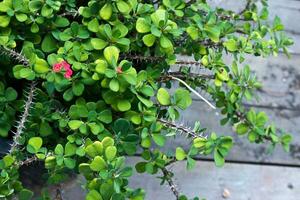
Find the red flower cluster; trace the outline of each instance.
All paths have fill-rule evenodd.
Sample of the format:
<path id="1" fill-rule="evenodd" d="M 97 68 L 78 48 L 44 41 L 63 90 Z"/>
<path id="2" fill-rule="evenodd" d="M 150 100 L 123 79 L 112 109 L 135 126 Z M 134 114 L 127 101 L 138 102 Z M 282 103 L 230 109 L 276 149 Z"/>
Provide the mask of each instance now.
<path id="1" fill-rule="evenodd" d="M 64 77 L 66 77 L 64 78 L 70 79 L 73 73 L 72 68 L 71 70 L 71 66 L 68 62 L 64 61 L 62 61 L 53 65 L 53 71 L 57 73 L 58 72 L 60 72 L 63 68 L 65 71 Z"/>

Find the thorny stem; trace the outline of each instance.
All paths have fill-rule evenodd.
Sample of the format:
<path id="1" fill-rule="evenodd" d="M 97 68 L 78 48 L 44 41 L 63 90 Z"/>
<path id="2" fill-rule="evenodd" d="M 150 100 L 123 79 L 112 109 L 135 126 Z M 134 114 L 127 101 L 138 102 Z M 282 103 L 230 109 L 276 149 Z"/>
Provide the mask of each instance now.
<path id="1" fill-rule="evenodd" d="M 161 170 L 165 179 L 167 182 L 172 192 L 176 198 L 176 200 L 178 200 L 180 196 L 180 194 L 173 180 L 172 179 L 172 173 L 165 168 L 161 168 Z"/>
<path id="2" fill-rule="evenodd" d="M 26 66 L 30 65 L 29 64 L 29 61 L 28 60 L 25 56 L 20 53 L 19 53 L 12 49 L 2 46 L 1 47 L 4 51 L 1 52 L 1 53 L 9 56 L 9 57 L 14 59 L 20 63 Z"/>
<path id="3" fill-rule="evenodd" d="M 25 159 L 27 160 L 21 161 L 17 164 L 19 164 L 19 166 L 28 165 L 32 163 L 33 162 L 37 161 L 39 159 L 35 156 L 34 156 L 30 158 Z"/>
<path id="4" fill-rule="evenodd" d="M 21 118 L 17 125 L 17 129 L 14 133 L 13 140 L 13 144 L 12 142 L 11 148 L 9 152 L 11 153 L 16 149 L 19 144 L 19 140 L 21 136 L 25 129 L 25 124 L 29 115 L 30 108 L 32 107 L 34 95 L 36 88 L 35 89 L 36 83 L 37 82 L 32 81 L 30 87 L 27 98 L 25 102 L 24 110 L 21 116 Z"/>
<path id="5" fill-rule="evenodd" d="M 205 136 L 194 131 L 189 127 L 184 127 L 186 126 L 181 125 L 168 121 L 164 119 L 157 119 L 157 121 L 162 123 L 165 127 L 179 131 L 185 134 L 190 137 L 195 138 L 200 138 L 198 137 L 205 138 Z"/>
<path id="6" fill-rule="evenodd" d="M 180 71 L 175 71 L 177 72 L 168 72 L 167 75 L 161 76 L 159 79 L 159 81 L 164 82 L 162 81 L 167 81 L 172 80 L 172 77 L 170 76 L 176 77 L 182 79 L 198 79 L 196 78 L 205 79 L 214 79 L 214 75 L 207 74 L 203 74 L 193 73 L 190 72 L 186 74 Z"/>
<path id="7" fill-rule="evenodd" d="M 80 13 L 76 10 L 77 11 L 71 11 L 60 14 L 59 16 L 63 17 L 66 16 L 72 16 L 74 18 L 78 16 L 79 14 Z"/>
<path id="8" fill-rule="evenodd" d="M 63 200 L 63 197 L 61 184 L 59 184 L 56 189 L 56 193 L 55 200 Z"/>
<path id="9" fill-rule="evenodd" d="M 140 61 L 144 61 L 147 62 L 147 61 L 151 62 L 155 63 L 154 62 L 158 63 L 164 60 L 164 57 L 154 56 L 149 56 L 133 55 L 122 55 L 121 58 L 124 59 Z M 199 65 L 200 67 L 201 63 L 200 62 L 194 61 L 178 60 L 175 63 L 175 64 L 180 65 Z"/>

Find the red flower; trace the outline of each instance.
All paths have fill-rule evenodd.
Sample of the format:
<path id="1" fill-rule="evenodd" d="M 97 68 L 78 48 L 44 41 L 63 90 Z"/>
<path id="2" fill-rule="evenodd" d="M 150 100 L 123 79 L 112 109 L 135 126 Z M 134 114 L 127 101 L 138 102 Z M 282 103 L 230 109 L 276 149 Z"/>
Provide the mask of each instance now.
<path id="1" fill-rule="evenodd" d="M 73 73 L 72 68 L 71 70 L 71 66 L 66 60 L 65 62 L 64 60 L 60 62 L 53 65 L 53 71 L 56 72 L 56 73 L 61 71 L 62 69 L 62 67 L 65 71 L 64 77 L 68 79 L 70 79 Z"/>
<path id="2" fill-rule="evenodd" d="M 65 78 L 70 79 L 73 73 L 73 71 L 71 70 L 67 70 L 65 74 L 64 75 Z"/>
<path id="3" fill-rule="evenodd" d="M 59 63 L 57 63 L 53 65 L 53 70 L 54 72 L 58 72 L 61 71 L 62 67 L 63 66 Z"/>
<path id="4" fill-rule="evenodd" d="M 70 66 L 72 66 L 70 64 L 65 61 L 63 61 L 61 62 L 62 68 L 63 66 L 66 71 L 71 70 Z"/>

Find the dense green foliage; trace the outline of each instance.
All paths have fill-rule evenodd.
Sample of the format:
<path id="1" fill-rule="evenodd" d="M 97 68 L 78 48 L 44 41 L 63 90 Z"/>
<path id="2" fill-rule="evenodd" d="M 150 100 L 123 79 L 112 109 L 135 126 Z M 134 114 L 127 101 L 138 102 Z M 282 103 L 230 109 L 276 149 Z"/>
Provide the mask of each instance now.
<path id="1" fill-rule="evenodd" d="M 178 192 L 171 179 L 173 175 L 166 167 L 177 160 L 186 160 L 188 170 L 194 167 L 196 157 L 211 154 L 214 158 L 216 166 L 222 166 L 229 151 L 234 143 L 232 137 L 221 133 L 210 133 L 197 122 L 193 129 L 177 123 L 181 112 L 192 104 L 192 94 L 202 98 L 203 104 L 219 109 L 224 117 L 220 124 L 231 124 L 238 135 L 246 137 L 253 143 L 269 143 L 272 148 L 279 143 L 288 151 L 291 136 L 271 125 L 265 113 L 245 108 L 243 102 L 251 100 L 261 85 L 252 73 L 250 66 L 244 64 L 245 56 L 249 54 L 257 56 L 277 55 L 280 50 L 287 54 L 287 47 L 293 42 L 282 33 L 284 28 L 277 16 L 270 24 L 266 0 L 255 3 L 249 0 L 244 10 L 238 13 L 218 8 L 212 8 L 203 0 L 186 2 L 182 0 L 159 0 L 154 2 L 137 0 L 78 1 L 72 0 L 0 0 L 0 43 L 1 47 L 0 90 L 0 134 L 2 138 L 8 138 L 11 142 L 11 146 L 0 162 L 0 199 L 10 199 L 17 195 L 21 199 L 31 199 L 33 194 L 30 190 L 23 187 L 19 177 L 20 166 L 37 162 L 43 162 L 47 172 L 45 177 L 48 184 L 58 184 L 64 180 L 68 171 L 79 173 L 86 178 L 87 200 L 100 200 L 143 199 L 145 195 L 143 189 L 131 189 L 128 185 L 128 179 L 134 170 L 140 173 L 158 174 L 162 172 L 162 183 L 168 182 L 177 200 L 188 198 Z M 175 152 L 161 150 L 165 143 L 178 135 L 183 133 L 191 143 L 190 148 L 177 147 Z M 132 166 L 126 166 L 126 157 L 139 154 L 143 160 Z M 206 100 L 196 91 L 198 88 L 207 93 L 210 100 Z M 195 68 L 207 69 L 205 74 L 197 74 L 193 72 Z M 223 61 L 226 54 L 231 56 L 232 63 L 228 65 Z M 179 60 L 183 54 L 191 57 L 194 61 Z M 172 83 L 180 83 L 178 88 L 170 90 Z M 50 199 L 44 194 L 40 199 Z"/>

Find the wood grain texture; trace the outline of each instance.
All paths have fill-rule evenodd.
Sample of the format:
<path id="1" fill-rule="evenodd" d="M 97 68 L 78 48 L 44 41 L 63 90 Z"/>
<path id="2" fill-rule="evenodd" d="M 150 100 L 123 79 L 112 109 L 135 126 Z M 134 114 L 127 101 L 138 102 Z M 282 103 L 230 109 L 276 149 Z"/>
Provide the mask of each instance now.
<path id="1" fill-rule="evenodd" d="M 299 169 L 295 168 L 285 168 L 281 167 L 239 164 L 227 164 L 222 168 L 216 168 L 212 162 L 201 161 L 196 164 L 195 170 L 186 171 L 184 162 L 180 162 L 173 165 L 170 169 L 175 175 L 175 182 L 179 190 L 191 198 L 197 196 L 211 200 L 217 200 L 224 199 L 223 194 L 225 189 L 229 194 L 227 199 L 232 200 L 299 200 L 300 184 L 299 180 L 300 176 Z M 141 187 L 145 188 L 147 195 L 145 200 L 151 200 L 155 199 L 160 200 L 170 200 L 174 199 L 169 188 L 165 185 L 160 187 L 160 180 L 150 175 L 142 174 L 135 174 L 130 183 L 132 187 Z M 134 158 L 131 162 L 137 162 Z"/>

